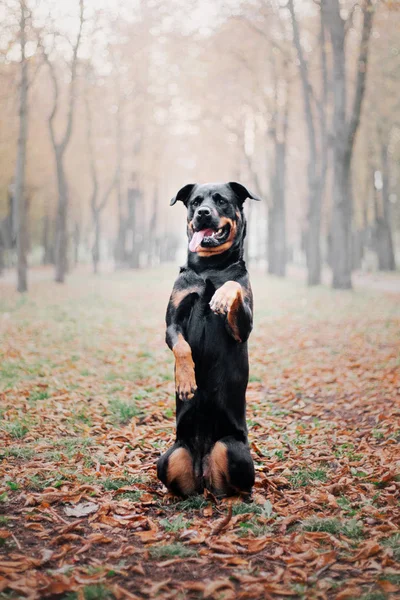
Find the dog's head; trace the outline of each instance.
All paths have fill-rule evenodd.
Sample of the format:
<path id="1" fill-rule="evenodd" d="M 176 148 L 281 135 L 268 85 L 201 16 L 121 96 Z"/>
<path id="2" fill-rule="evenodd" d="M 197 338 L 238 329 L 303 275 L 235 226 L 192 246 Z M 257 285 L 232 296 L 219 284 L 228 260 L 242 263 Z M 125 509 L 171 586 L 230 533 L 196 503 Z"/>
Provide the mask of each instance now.
<path id="1" fill-rule="evenodd" d="M 224 253 L 234 247 L 242 248 L 243 242 L 246 230 L 246 225 L 243 210 L 244 201 L 248 198 L 260 200 L 256 195 L 251 193 L 241 184 L 233 182 L 223 184 L 219 183 L 211 184 L 189 184 L 180 189 L 170 204 L 174 205 L 177 201 L 182 201 L 187 208 L 187 231 L 189 242 L 189 250 L 204 258 Z"/>

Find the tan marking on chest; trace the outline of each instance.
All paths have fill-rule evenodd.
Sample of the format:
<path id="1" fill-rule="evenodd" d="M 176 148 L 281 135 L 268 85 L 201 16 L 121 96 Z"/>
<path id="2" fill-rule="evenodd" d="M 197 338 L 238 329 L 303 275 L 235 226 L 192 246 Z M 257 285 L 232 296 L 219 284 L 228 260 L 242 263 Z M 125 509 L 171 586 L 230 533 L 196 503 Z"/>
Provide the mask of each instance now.
<path id="1" fill-rule="evenodd" d="M 172 294 L 171 295 L 171 301 L 174 307 L 177 308 L 181 303 L 189 294 L 194 293 L 200 293 L 200 288 L 196 286 L 194 286 L 181 290 L 173 290 Z"/>

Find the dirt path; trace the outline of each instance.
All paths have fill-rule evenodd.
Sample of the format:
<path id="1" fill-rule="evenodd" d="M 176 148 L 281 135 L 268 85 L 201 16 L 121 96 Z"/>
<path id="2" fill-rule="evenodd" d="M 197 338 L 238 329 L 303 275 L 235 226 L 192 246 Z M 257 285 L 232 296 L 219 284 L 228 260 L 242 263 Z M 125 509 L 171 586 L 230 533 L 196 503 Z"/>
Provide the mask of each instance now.
<path id="1" fill-rule="evenodd" d="M 155 460 L 174 440 L 173 358 L 164 343 L 164 311 L 176 269 L 110 274 L 98 278 L 75 272 L 66 287 L 38 277 L 28 298 L 20 299 L 9 284 L 0 286 L 0 598 L 98 599 L 107 598 L 255 599 L 287 598 L 379 600 L 400 597 L 399 479 L 400 455 L 400 297 L 375 291 L 333 292 L 324 288 L 309 290 L 293 281 L 280 281 L 255 273 L 253 279 L 257 317 L 250 345 L 251 374 L 248 392 L 248 425 L 257 478 L 252 500 L 218 501 L 209 494 L 181 501 L 169 496 L 155 477 Z"/>

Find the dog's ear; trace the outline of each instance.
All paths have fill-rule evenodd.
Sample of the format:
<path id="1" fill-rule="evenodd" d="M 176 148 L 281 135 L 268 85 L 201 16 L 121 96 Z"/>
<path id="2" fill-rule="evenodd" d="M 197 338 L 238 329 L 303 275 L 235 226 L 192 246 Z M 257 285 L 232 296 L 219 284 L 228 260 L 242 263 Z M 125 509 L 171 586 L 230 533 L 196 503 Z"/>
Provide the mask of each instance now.
<path id="1" fill-rule="evenodd" d="M 170 206 L 172 206 L 178 201 L 182 201 L 185 205 L 186 207 L 189 198 L 193 190 L 197 184 L 188 184 L 179 190 L 175 197 L 172 198 L 170 202 Z"/>
<path id="2" fill-rule="evenodd" d="M 248 191 L 246 187 L 245 187 L 239 183 L 235 182 L 229 182 L 228 184 L 239 200 L 242 204 L 248 198 L 258 201 L 261 201 L 261 198 L 255 194 L 252 193 Z"/>

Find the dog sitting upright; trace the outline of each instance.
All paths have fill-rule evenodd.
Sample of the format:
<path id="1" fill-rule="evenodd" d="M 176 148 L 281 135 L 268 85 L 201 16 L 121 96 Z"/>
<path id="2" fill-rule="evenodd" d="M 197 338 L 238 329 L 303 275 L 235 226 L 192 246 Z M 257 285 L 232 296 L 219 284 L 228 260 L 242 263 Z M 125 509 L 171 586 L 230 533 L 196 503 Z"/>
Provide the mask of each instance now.
<path id="1" fill-rule="evenodd" d="M 157 473 L 159 478 L 175 495 L 186 496 L 204 491 L 204 486 L 218 496 L 242 492 L 249 493 L 254 483 L 254 467 L 248 445 L 245 415 L 246 403 L 245 397 L 249 372 L 247 342 L 252 326 L 253 301 L 249 278 L 243 258 L 243 246 L 246 230 L 243 205 L 246 198 L 260 200 L 239 183 L 232 182 L 225 184 L 190 184 L 183 187 L 171 201 L 171 206 L 181 200 L 188 209 L 187 230 L 189 245 L 187 265 L 181 268 L 168 305 L 166 317 L 166 340 L 175 357 L 176 415 L 176 442 L 157 462 Z"/>

